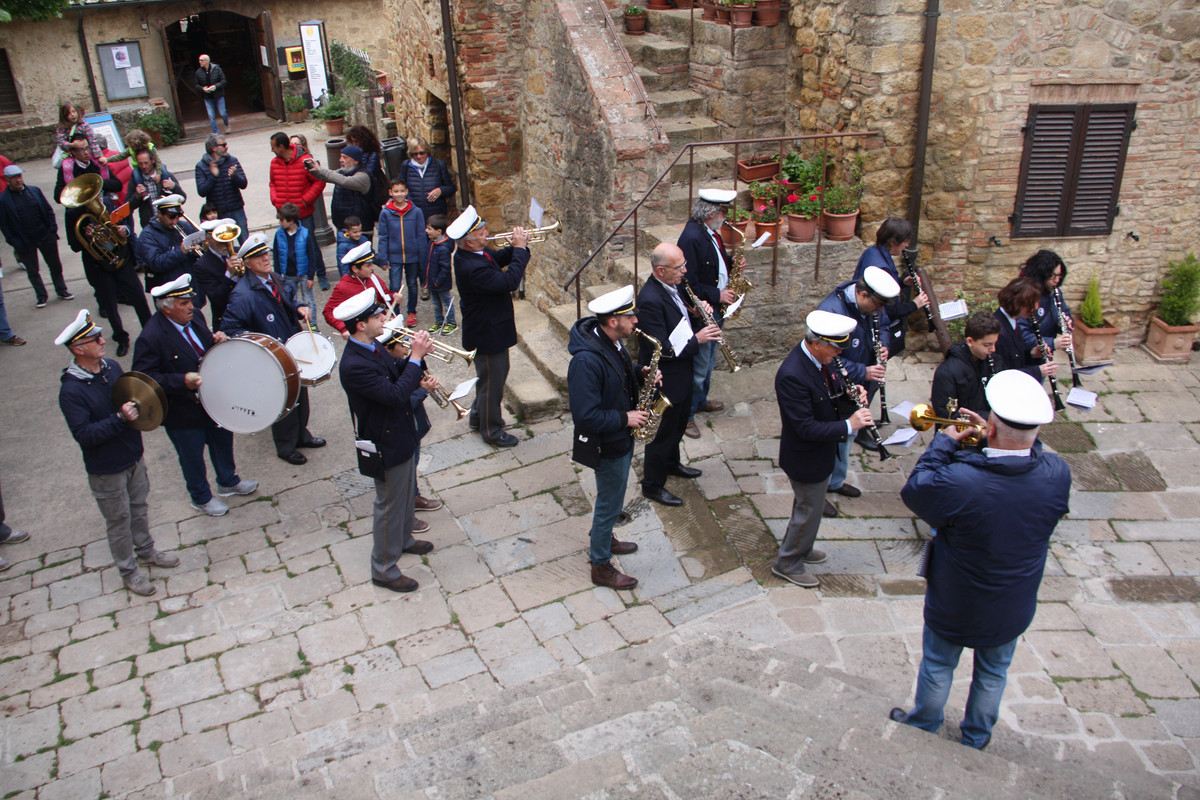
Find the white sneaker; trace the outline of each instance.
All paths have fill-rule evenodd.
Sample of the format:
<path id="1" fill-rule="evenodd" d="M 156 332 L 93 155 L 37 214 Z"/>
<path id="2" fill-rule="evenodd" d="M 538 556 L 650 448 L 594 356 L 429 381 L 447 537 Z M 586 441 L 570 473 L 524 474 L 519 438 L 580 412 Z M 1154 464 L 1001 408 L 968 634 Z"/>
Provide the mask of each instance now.
<path id="1" fill-rule="evenodd" d="M 257 481 L 249 480 L 241 480 L 236 486 L 225 486 L 218 484 L 218 495 L 222 497 L 249 495 L 256 491 L 259 485 Z"/>
<path id="2" fill-rule="evenodd" d="M 229 512 L 229 508 L 226 504 L 214 497 L 206 503 L 202 505 L 191 503 L 191 505 L 194 509 L 202 511 L 208 515 L 216 517 L 222 516 Z"/>

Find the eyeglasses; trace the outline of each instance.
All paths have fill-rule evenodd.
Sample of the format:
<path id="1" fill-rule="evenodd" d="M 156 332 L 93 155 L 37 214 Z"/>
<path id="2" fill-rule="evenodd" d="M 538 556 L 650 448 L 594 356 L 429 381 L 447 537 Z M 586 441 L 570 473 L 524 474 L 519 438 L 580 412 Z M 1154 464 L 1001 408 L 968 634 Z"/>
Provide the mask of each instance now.
<path id="1" fill-rule="evenodd" d="M 414 156 L 418 156 L 427 155 L 427 151 L 419 150 L 421 151 L 410 151 L 410 155 Z"/>
<path id="2" fill-rule="evenodd" d="M 685 269 L 687 265 L 687 261 L 685 259 L 681 264 L 677 265 L 673 265 L 667 264 L 663 266 L 665 266 L 672 269 L 681 270 Z"/>
<path id="3" fill-rule="evenodd" d="M 162 211 L 163 215 L 170 219 L 177 219 L 182 216 L 182 212 L 174 211 Z"/>

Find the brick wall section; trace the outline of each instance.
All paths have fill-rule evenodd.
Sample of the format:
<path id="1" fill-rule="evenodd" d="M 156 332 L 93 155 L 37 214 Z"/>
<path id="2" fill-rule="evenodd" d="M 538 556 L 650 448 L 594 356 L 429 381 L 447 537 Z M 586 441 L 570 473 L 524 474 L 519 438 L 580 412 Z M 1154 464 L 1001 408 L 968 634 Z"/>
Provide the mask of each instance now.
<path id="1" fill-rule="evenodd" d="M 1189 224 L 1200 210 L 1194 194 L 1200 181 L 1200 134 L 1195 125 L 1200 109 L 1194 86 L 1200 59 L 1200 15 L 1187 0 L 1138 3 L 1110 0 L 1069 7 L 1054 2 L 1027 0 L 1002 7 L 975 0 L 945 0 L 940 20 L 921 236 L 923 262 L 932 266 L 938 290 L 994 294 L 1035 250 L 1048 247 L 1062 255 L 1072 270 L 1064 294 L 1077 307 L 1091 275 L 1099 275 L 1107 317 L 1123 330 L 1122 344 L 1141 341 L 1167 263 L 1196 248 Z M 888 213 L 904 215 L 908 202 L 925 2 L 914 0 L 857 0 L 840 4 L 801 0 L 791 10 L 799 61 L 791 96 L 800 106 L 800 124 L 804 129 L 871 128 L 882 131 L 884 139 L 868 152 L 868 197 L 863 206 L 864 238 L 870 239 L 877 224 Z M 1063 84 L 1126 84 L 1137 104 L 1138 128 L 1132 137 L 1119 200 L 1121 212 L 1109 237 L 1010 240 L 1008 217 L 1013 212 L 1028 106 L 1042 98 L 1064 94 Z M 1005 246 L 997 248 L 987 242 L 997 235 Z M 1140 243 L 1126 236 L 1136 230 Z"/>

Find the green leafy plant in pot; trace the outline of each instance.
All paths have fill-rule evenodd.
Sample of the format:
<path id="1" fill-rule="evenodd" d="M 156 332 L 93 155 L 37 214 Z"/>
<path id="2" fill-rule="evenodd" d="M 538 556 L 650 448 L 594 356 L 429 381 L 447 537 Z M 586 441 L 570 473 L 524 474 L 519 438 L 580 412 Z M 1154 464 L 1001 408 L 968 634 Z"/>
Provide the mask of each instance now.
<path id="1" fill-rule="evenodd" d="M 624 11 L 625 31 L 628 35 L 632 35 L 639 36 L 644 35 L 647 18 L 646 10 L 639 6 L 630 4 L 626 6 Z"/>
<path id="2" fill-rule="evenodd" d="M 1092 276 L 1088 289 L 1079 308 L 1079 313 L 1073 329 L 1073 345 L 1075 349 L 1077 362 L 1111 360 L 1119 330 L 1106 322 L 1104 318 L 1098 276 Z"/>
<path id="3" fill-rule="evenodd" d="M 1162 294 L 1157 312 L 1151 318 L 1145 348 L 1159 361 L 1186 361 L 1190 358 L 1191 348 L 1198 327 L 1191 320 L 1200 309 L 1200 261 L 1190 252 L 1183 260 L 1170 264 L 1167 273 L 1162 282 Z"/>

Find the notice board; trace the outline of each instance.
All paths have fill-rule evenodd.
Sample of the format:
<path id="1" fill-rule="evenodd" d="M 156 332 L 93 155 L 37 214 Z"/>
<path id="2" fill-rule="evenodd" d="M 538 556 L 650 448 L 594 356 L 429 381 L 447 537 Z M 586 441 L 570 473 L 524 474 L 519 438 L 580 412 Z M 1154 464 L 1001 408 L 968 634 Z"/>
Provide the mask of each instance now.
<path id="1" fill-rule="evenodd" d="M 97 54 L 107 97 L 110 101 L 145 97 L 149 96 L 146 78 L 143 68 L 139 42 L 132 41 L 97 45 Z"/>

